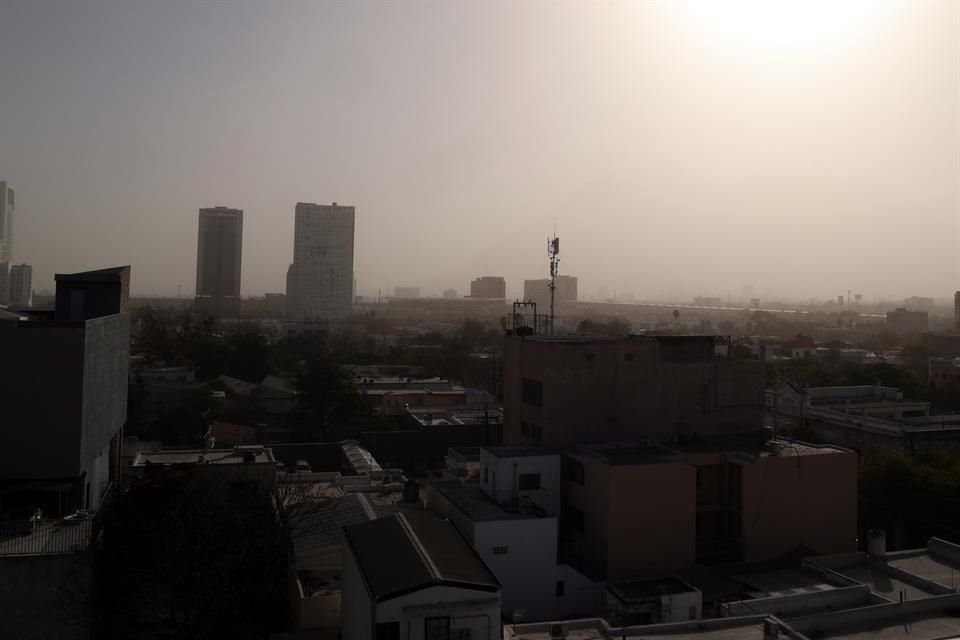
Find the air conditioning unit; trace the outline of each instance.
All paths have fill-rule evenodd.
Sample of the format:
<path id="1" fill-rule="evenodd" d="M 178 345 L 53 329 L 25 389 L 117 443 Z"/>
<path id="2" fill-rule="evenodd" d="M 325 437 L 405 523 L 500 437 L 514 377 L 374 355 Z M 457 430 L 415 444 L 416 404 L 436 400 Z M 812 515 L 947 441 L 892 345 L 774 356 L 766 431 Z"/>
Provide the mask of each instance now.
<path id="1" fill-rule="evenodd" d="M 567 625 L 560 623 L 552 623 L 550 626 L 550 636 L 551 640 L 555 639 L 559 639 L 566 638 L 568 634 Z"/>

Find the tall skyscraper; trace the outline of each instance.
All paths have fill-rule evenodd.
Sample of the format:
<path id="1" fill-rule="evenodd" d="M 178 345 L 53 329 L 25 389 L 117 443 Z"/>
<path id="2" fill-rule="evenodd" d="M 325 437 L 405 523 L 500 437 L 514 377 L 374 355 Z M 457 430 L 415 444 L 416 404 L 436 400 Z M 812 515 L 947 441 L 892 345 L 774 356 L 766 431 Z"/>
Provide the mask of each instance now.
<path id="1" fill-rule="evenodd" d="M 13 227 L 15 202 L 13 189 L 8 187 L 6 182 L 0 180 L 0 305 L 9 302 L 10 297 L 9 274 L 9 268 L 12 261 L 13 249 Z"/>
<path id="2" fill-rule="evenodd" d="M 310 203 L 297 203 L 295 210 L 295 224 L 294 257 L 287 274 L 287 306 L 289 318 L 295 320 L 336 320 L 348 317 L 352 306 L 355 212 L 354 206 L 338 206 L 335 202 L 331 205 L 321 205 Z"/>
<path id="3" fill-rule="evenodd" d="M 29 308 L 32 304 L 32 266 L 25 264 L 13 265 L 10 270 L 9 277 L 10 289 L 9 304 L 15 308 Z"/>
<path id="4" fill-rule="evenodd" d="M 240 307 L 242 244 L 243 211 L 224 207 L 200 208 L 199 214 L 196 289 L 195 305 L 199 312 L 219 317 L 235 317 L 239 315 Z"/>

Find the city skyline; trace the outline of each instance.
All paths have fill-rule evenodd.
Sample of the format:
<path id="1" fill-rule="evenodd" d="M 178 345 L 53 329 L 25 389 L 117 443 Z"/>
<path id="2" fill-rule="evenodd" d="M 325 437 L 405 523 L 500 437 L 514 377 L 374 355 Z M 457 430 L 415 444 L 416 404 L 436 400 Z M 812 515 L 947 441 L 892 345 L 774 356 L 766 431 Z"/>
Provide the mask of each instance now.
<path id="1" fill-rule="evenodd" d="M 879 3 L 850 8 L 857 30 L 835 29 L 836 20 L 813 21 L 813 42 L 797 41 L 764 12 L 753 18 L 786 44 L 758 56 L 756 41 L 738 37 L 741 15 L 717 18 L 705 3 L 585 4 L 435 4 L 431 12 L 400 4 L 135 5 L 48 3 L 22 5 L 0 24 L 0 79 L 5 87 L 0 176 L 19 190 L 18 253 L 35 267 L 35 287 L 52 288 L 52 274 L 113 262 L 136 264 L 138 294 L 187 295 L 193 279 L 193 214 L 199 206 L 230 203 L 245 209 L 248 235 L 258 238 L 244 256 L 243 295 L 282 291 L 295 228 L 288 212 L 295 201 L 349 201 L 364 213 L 357 221 L 356 278 L 360 294 L 412 283 L 425 291 L 464 290 L 478 273 L 501 273 L 515 298 L 524 279 L 547 277 L 542 242 L 554 230 L 566 240 L 562 273 L 577 275 L 585 293 L 604 287 L 645 299 L 683 290 L 684 296 L 721 295 L 746 285 L 800 299 L 852 289 L 874 297 L 949 296 L 960 280 L 957 234 L 960 160 L 957 156 L 960 62 L 956 3 Z"/>

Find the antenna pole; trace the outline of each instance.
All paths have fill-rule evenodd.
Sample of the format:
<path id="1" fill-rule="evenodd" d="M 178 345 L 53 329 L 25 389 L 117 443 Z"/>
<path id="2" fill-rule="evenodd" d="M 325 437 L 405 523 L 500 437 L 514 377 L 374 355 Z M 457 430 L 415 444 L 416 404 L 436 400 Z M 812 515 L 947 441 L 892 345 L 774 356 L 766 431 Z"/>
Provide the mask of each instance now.
<path id="1" fill-rule="evenodd" d="M 559 238 L 554 234 L 553 238 L 548 238 L 548 257 L 550 264 L 550 283 L 549 281 L 550 298 L 549 335 L 554 335 L 555 319 L 555 301 L 556 279 L 558 274 L 559 260 Z"/>

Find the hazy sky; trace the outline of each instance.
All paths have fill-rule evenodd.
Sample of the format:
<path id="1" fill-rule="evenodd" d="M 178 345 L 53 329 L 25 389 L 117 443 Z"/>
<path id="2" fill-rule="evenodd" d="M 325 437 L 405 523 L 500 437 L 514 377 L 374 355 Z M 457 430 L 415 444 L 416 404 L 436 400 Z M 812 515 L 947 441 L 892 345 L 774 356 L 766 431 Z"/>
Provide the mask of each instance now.
<path id="1" fill-rule="evenodd" d="M 477 2 L 412 3 L 49 1 L 0 1 L 0 176 L 17 190 L 16 260 L 34 264 L 35 289 L 51 287 L 53 273 L 130 263 L 135 293 L 193 295 L 198 207 L 222 204 L 244 209 L 243 292 L 283 291 L 293 243 L 293 212 L 296 201 L 353 203 L 357 209 L 356 275 L 360 294 L 400 285 L 466 290 L 475 275 L 505 275 L 510 296 L 520 294 L 521 279 L 545 276 L 545 238 L 556 226 L 562 245 L 561 272 L 579 276 L 581 295 L 594 296 L 600 287 L 645 296 L 740 295 L 744 284 L 794 297 L 838 295 L 852 289 L 868 296 L 948 295 L 960 286 L 960 2 L 763 3 Z"/>

